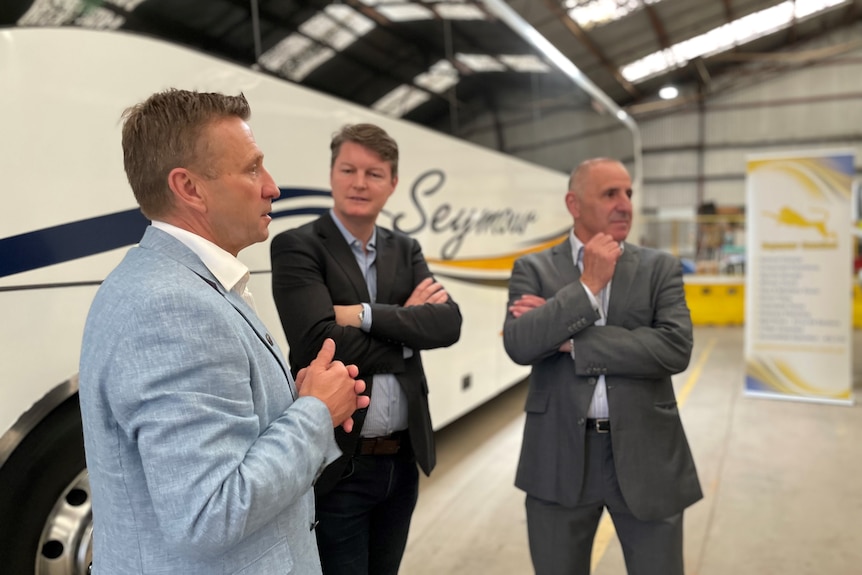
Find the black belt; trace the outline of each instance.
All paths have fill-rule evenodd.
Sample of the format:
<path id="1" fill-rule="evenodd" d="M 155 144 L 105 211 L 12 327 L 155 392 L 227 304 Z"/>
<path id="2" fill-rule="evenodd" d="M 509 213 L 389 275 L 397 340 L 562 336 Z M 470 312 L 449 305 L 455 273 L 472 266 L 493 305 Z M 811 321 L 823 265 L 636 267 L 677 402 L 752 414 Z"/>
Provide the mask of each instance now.
<path id="1" fill-rule="evenodd" d="M 409 444 L 409 437 L 406 430 L 396 432 L 390 435 L 371 438 L 364 437 L 359 440 L 356 453 L 360 455 L 396 455 L 403 447 L 406 448 Z"/>
<path id="2" fill-rule="evenodd" d="M 610 433 L 610 423 L 609 419 L 586 419 L 586 429 L 589 431 L 594 431 L 600 433 Z"/>

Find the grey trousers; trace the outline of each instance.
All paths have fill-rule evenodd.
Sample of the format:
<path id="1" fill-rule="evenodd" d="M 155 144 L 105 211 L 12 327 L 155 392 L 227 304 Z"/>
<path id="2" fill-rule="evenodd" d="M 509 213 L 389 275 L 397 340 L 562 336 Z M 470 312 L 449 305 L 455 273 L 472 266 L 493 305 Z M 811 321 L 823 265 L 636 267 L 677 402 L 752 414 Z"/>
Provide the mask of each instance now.
<path id="1" fill-rule="evenodd" d="M 623 550 L 628 575 L 684 575 L 682 547 L 683 533 L 682 513 L 658 521 L 643 521 L 634 517 L 626 504 L 619 487 L 614 466 L 610 434 L 589 431 L 586 440 L 586 460 L 585 481 L 579 504 L 571 509 L 527 495 L 525 504 L 531 556 L 536 575 L 589 575 L 592 546 L 603 508 L 608 508 Z"/>

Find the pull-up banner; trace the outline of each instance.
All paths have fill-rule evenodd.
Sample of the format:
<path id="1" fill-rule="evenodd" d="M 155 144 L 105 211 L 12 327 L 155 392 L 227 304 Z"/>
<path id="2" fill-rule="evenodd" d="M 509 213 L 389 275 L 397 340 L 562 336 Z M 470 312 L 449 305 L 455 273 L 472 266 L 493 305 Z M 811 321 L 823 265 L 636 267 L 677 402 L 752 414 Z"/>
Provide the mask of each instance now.
<path id="1" fill-rule="evenodd" d="M 854 158 L 851 152 L 813 152 L 752 156 L 747 159 L 747 242 L 745 352 L 746 367 L 745 390 L 747 395 L 847 404 L 852 403 L 852 269 L 851 194 L 854 171 Z"/>

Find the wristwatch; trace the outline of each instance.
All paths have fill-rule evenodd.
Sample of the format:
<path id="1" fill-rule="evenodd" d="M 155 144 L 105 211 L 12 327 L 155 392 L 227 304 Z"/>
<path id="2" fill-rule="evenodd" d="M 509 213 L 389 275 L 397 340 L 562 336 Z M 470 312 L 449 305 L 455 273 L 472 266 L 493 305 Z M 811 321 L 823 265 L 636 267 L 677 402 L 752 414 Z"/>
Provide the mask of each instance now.
<path id="1" fill-rule="evenodd" d="M 365 312 L 365 308 L 363 304 L 358 314 L 358 318 L 361 326 L 364 320 Z"/>

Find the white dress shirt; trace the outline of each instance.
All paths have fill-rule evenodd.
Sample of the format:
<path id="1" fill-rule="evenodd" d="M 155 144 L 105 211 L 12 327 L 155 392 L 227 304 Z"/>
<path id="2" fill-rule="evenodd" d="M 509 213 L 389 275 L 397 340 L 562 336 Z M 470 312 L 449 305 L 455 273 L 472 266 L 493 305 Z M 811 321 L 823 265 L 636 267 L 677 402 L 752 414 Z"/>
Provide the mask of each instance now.
<path id="1" fill-rule="evenodd" d="M 234 256 L 208 240 L 196 234 L 163 221 L 153 220 L 152 226 L 165 232 L 177 239 L 196 254 L 224 288 L 237 294 L 255 311 L 254 302 L 250 292 L 247 287 L 250 275 L 248 268 Z"/>
<path id="2" fill-rule="evenodd" d="M 605 376 L 599 375 L 587 414 L 587 418 L 600 419 L 605 419 L 609 417 L 609 409 L 607 399 L 607 390 Z M 607 310 L 611 287 L 611 281 L 597 295 L 593 294 L 584 283 L 580 282 L 587 294 L 594 308 L 600 316 L 593 325 L 600 326 L 606 325 Z M 584 244 L 577 238 L 573 229 L 570 233 L 570 241 L 572 248 L 574 263 L 583 274 L 583 254 Z M 575 352 L 574 341 L 572 341 L 572 358 L 575 359 Z"/>

